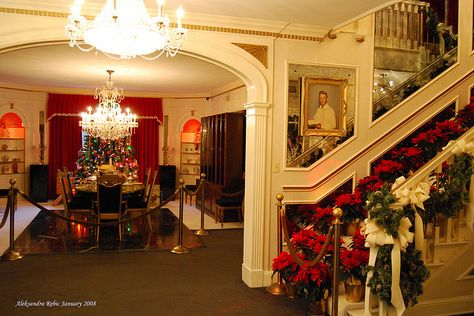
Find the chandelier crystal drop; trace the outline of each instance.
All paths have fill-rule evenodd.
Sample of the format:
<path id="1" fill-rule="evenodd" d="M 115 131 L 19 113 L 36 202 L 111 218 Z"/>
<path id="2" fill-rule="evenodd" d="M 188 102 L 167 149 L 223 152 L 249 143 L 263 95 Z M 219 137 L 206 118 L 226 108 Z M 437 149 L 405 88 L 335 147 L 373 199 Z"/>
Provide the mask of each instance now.
<path id="1" fill-rule="evenodd" d="M 111 80 L 111 76 L 114 70 L 107 70 L 110 79 L 106 82 L 106 85 L 100 88 L 96 88 L 94 98 L 99 100 L 99 104 L 96 108 L 94 113 L 92 113 L 92 107 L 88 106 L 88 112 L 82 112 L 81 115 L 82 119 L 79 123 L 85 133 L 93 137 L 109 140 L 115 140 L 130 136 L 133 132 L 134 128 L 138 127 L 138 123 L 136 121 L 136 114 L 131 113 L 129 108 L 126 109 L 124 114 L 121 110 L 120 103 L 124 98 L 123 93 L 123 89 L 113 87 L 113 83 Z"/>
<path id="2" fill-rule="evenodd" d="M 97 50 L 112 58 L 119 59 L 129 59 L 139 56 L 148 60 L 153 60 L 159 57 L 164 53 L 168 56 L 175 56 L 182 45 L 186 32 L 182 25 L 183 10 L 180 6 L 176 12 L 178 22 L 176 28 L 171 27 L 169 17 L 163 13 L 164 0 L 158 0 L 158 12 L 156 17 L 150 17 L 144 4 L 143 0 L 107 0 L 103 8 L 93 21 L 88 21 L 84 16 L 80 14 L 82 6 L 84 0 L 76 0 L 71 7 L 71 13 L 65 26 L 65 32 L 71 47 L 77 46 L 80 50 L 85 51 Z M 89 46 L 81 44 L 81 40 L 85 42 Z"/>

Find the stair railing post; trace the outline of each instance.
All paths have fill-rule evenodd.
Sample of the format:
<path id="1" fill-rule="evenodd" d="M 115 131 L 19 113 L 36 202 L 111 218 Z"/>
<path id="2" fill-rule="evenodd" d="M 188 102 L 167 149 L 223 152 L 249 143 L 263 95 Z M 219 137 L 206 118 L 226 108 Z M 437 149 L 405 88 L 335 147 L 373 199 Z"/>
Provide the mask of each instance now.
<path id="1" fill-rule="evenodd" d="M 204 206 L 205 200 L 205 195 L 207 182 L 205 178 L 207 174 L 203 173 L 201 175 L 201 180 L 200 184 L 202 184 L 201 189 L 201 216 L 200 221 L 201 219 L 200 225 L 200 229 L 195 232 L 195 235 L 201 236 L 205 236 L 209 235 L 209 232 L 204 229 L 204 220 L 205 204 Z M 197 201 L 197 196 L 196 199 Z"/>
<path id="2" fill-rule="evenodd" d="M 340 219 L 343 215 L 343 211 L 339 208 L 333 208 L 333 215 L 335 216 L 334 225 L 334 251 L 333 274 L 333 282 L 332 289 L 333 287 L 332 300 L 332 311 L 331 315 L 338 315 L 338 308 L 339 286 L 339 271 L 340 249 L 340 237 L 341 227 L 342 223 Z"/>
<path id="3" fill-rule="evenodd" d="M 17 204 L 16 202 L 17 196 L 15 188 L 16 180 L 11 178 L 10 183 L 10 190 L 9 190 L 7 203 L 10 210 L 10 238 L 9 242 L 10 244 L 8 253 L 1 258 L 8 261 L 17 260 L 23 258 L 23 256 L 19 252 L 15 251 L 14 245 L 15 239 L 14 229 L 15 227 L 14 221 L 15 217 L 15 212 Z"/>
<path id="4" fill-rule="evenodd" d="M 179 192 L 180 198 L 179 203 L 178 236 L 178 245 L 174 247 L 171 251 L 172 253 L 179 254 L 185 254 L 190 253 L 190 251 L 187 247 L 182 244 L 183 242 L 183 214 L 184 192 L 184 181 L 183 179 L 179 179 Z"/>
<path id="5" fill-rule="evenodd" d="M 284 197 L 282 193 L 278 193 L 276 197 L 278 202 L 277 203 L 277 215 L 278 213 L 277 220 L 277 258 L 282 250 L 281 225 L 281 215 L 280 217 L 281 210 L 283 206 L 282 201 Z M 278 275 L 278 280 L 277 282 L 272 284 L 266 288 L 266 291 L 274 295 L 285 295 L 286 293 L 286 289 L 285 285 L 282 281 L 282 278 L 279 272 Z"/>

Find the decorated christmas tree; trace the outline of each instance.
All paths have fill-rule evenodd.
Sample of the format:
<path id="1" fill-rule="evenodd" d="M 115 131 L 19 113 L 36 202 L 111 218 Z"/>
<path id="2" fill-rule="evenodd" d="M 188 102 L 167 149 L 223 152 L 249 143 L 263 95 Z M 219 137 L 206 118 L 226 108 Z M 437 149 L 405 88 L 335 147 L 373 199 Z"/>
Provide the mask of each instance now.
<path id="1" fill-rule="evenodd" d="M 85 178 L 94 175 L 101 165 L 111 165 L 115 166 L 116 171 L 121 173 L 129 179 L 136 179 L 137 177 L 138 166 L 134 156 L 134 148 L 131 146 L 129 137 L 125 137 L 117 140 L 104 140 L 100 138 L 92 137 L 86 134 L 84 140 L 84 145 L 80 150 L 78 155 L 76 176 L 79 178 Z"/>

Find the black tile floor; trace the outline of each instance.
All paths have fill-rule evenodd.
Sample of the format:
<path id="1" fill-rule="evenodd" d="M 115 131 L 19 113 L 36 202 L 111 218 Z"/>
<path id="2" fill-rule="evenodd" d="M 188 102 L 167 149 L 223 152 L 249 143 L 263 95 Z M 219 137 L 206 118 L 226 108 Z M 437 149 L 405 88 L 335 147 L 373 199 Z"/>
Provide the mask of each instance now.
<path id="1" fill-rule="evenodd" d="M 15 242 L 15 249 L 24 255 L 33 254 L 62 253 L 72 253 L 106 251 L 149 250 L 170 250 L 178 244 L 178 220 L 169 209 L 161 209 L 161 211 L 152 215 L 152 232 L 148 227 L 145 216 L 138 219 L 124 224 L 124 231 L 122 243 L 119 239 L 119 231 L 117 226 L 106 226 L 101 228 L 99 244 L 97 248 L 96 232 L 93 226 L 73 223 L 68 223 L 64 230 L 64 221 L 45 211 L 40 211 Z M 204 246 L 200 239 L 183 225 L 183 240 L 182 244 L 191 249 Z M 88 220 L 82 214 L 74 217 L 79 220 Z M 140 214 L 131 214 L 132 217 Z"/>

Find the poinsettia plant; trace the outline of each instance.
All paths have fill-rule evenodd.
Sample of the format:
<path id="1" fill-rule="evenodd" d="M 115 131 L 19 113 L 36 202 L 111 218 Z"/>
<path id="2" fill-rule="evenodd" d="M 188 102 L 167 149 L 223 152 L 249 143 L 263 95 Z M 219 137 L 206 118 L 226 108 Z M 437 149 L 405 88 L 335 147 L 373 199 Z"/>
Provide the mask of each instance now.
<path id="1" fill-rule="evenodd" d="M 364 269 L 366 268 L 369 260 L 369 248 L 365 248 L 365 238 L 360 232 L 359 228 L 355 233 L 352 241 L 347 248 L 341 248 L 340 257 L 340 277 L 342 281 L 353 279 L 358 280 L 361 284 L 365 284 L 366 276 Z"/>
<path id="2" fill-rule="evenodd" d="M 327 297 L 329 293 L 331 285 L 331 281 L 330 264 L 332 260 L 333 250 L 332 244 L 329 246 L 326 253 L 320 261 L 316 262 L 312 262 L 322 250 L 327 236 L 319 233 L 312 229 L 303 229 L 293 234 L 290 241 L 294 251 L 293 255 L 286 252 L 282 252 L 278 257 L 274 259 L 272 267 L 274 272 L 280 272 L 283 278 L 288 282 L 292 282 L 296 287 L 299 294 L 304 295 L 308 301 L 317 301 Z"/>
<path id="3" fill-rule="evenodd" d="M 342 194 L 336 198 L 335 204 L 343 210 L 343 214 L 341 220 L 346 223 L 352 223 L 360 221 L 367 217 L 367 213 L 363 207 L 362 198 L 362 194 L 358 191 L 353 192 L 355 193 L 350 193 Z"/>

